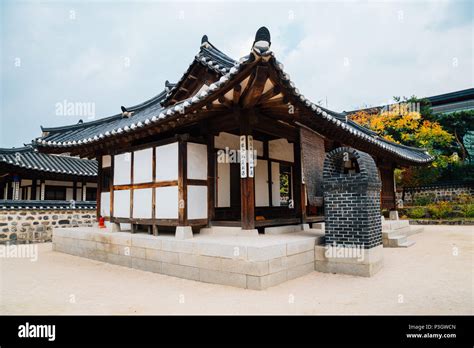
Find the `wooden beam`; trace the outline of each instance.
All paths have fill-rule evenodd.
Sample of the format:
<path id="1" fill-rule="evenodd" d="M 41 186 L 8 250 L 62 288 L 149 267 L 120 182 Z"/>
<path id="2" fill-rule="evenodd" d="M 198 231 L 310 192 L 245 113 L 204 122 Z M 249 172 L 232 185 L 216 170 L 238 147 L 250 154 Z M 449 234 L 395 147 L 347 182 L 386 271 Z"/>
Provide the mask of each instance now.
<path id="1" fill-rule="evenodd" d="M 276 86 L 275 86 L 263 94 L 262 94 L 257 103 L 259 104 L 263 104 L 264 103 L 268 100 L 279 94 L 281 91 L 280 87 Z"/>
<path id="2" fill-rule="evenodd" d="M 252 81 L 249 81 L 249 85 L 244 93 L 241 98 L 240 105 L 244 108 L 248 109 L 254 106 L 262 95 L 263 90 L 268 77 L 268 67 L 264 66 L 257 66 L 255 73 L 255 76 Z"/>
<path id="3" fill-rule="evenodd" d="M 233 90 L 233 104 L 236 105 L 240 102 L 239 101 L 241 93 L 241 85 L 239 84 L 235 86 Z"/>

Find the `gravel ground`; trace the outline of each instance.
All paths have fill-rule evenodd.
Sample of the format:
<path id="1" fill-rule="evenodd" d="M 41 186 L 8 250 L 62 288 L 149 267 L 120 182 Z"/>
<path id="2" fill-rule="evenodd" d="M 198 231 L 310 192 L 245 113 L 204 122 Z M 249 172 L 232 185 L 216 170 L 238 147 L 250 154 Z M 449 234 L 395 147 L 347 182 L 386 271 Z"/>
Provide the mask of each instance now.
<path id="1" fill-rule="evenodd" d="M 384 268 L 372 278 L 365 278 L 316 272 L 262 291 L 248 290 L 181 279 L 113 265 L 52 251 L 51 243 L 38 245 L 39 255 L 37 262 L 22 258 L 0 258 L 0 314 L 469 314 L 473 315 L 473 226 L 426 226 L 423 233 L 409 237 L 417 243 L 408 249 L 384 248 Z"/>

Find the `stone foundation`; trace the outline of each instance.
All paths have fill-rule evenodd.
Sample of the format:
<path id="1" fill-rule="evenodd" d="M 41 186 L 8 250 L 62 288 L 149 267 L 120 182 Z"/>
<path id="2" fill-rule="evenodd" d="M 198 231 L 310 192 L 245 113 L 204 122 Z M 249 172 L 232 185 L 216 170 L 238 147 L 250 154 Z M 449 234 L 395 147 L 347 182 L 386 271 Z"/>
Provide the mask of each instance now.
<path id="1" fill-rule="evenodd" d="M 354 248 L 350 248 L 338 246 L 331 252 L 329 252 L 327 246 L 315 246 L 315 270 L 320 272 L 329 273 L 336 273 L 368 277 L 372 276 L 382 269 L 383 265 L 383 245 L 378 246 L 370 249 L 359 249 L 357 255 L 354 251 Z"/>
<path id="2" fill-rule="evenodd" d="M 289 234 L 281 236 L 227 236 L 195 234 L 193 239 L 179 240 L 170 235 L 161 235 L 155 236 L 141 233 L 113 232 L 96 228 L 66 228 L 53 230 L 53 250 L 118 265 L 192 280 L 258 290 L 264 289 L 304 275 L 314 271 L 315 254 L 314 249 L 316 238 L 306 232 Z"/>
<path id="3" fill-rule="evenodd" d="M 51 242 L 52 238 L 52 231 L 53 227 L 57 227 L 61 228 L 68 227 L 91 226 L 96 222 L 96 214 L 94 209 L 61 209 L 57 210 L 43 209 L 2 209 L 0 212 L 0 244 L 11 243 Z"/>

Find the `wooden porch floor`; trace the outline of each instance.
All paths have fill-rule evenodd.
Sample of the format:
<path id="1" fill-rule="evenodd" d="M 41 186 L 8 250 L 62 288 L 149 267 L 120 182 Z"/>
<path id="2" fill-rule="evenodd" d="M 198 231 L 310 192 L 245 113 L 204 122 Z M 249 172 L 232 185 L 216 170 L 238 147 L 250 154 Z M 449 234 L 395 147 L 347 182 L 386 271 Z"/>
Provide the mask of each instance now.
<path id="1" fill-rule="evenodd" d="M 282 219 L 270 219 L 255 221 L 255 228 L 263 227 L 278 226 L 300 224 L 300 218 L 284 218 Z M 213 226 L 238 227 L 242 226 L 240 220 L 214 220 L 216 221 L 211 221 L 210 225 Z M 307 217 L 305 220 L 306 223 L 320 222 L 324 222 L 324 216 L 313 216 L 311 217 Z"/>

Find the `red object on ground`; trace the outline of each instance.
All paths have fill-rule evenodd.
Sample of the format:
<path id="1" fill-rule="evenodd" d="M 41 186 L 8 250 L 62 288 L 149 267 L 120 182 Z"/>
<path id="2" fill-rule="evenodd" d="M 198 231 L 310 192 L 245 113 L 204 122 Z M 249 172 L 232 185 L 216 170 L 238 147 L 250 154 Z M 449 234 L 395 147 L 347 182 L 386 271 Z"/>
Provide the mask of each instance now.
<path id="1" fill-rule="evenodd" d="M 104 217 L 100 217 L 99 219 L 99 223 L 98 227 L 101 228 L 106 228 L 105 223 L 105 219 Z"/>

